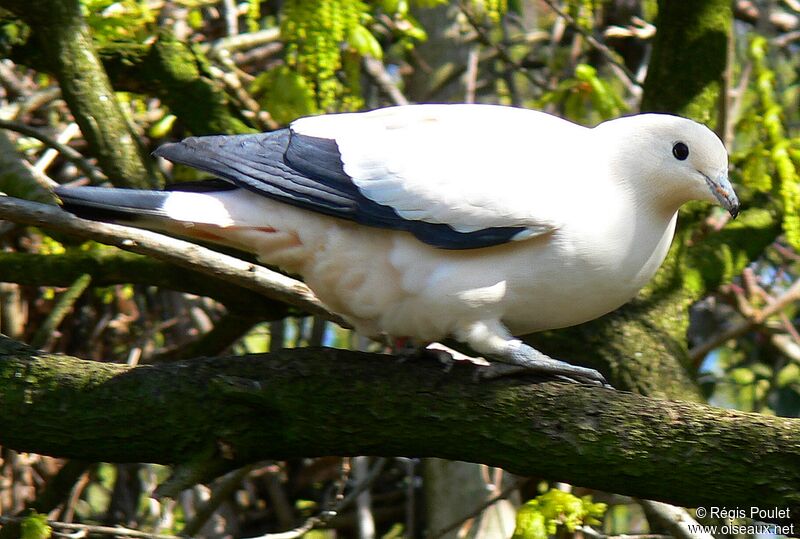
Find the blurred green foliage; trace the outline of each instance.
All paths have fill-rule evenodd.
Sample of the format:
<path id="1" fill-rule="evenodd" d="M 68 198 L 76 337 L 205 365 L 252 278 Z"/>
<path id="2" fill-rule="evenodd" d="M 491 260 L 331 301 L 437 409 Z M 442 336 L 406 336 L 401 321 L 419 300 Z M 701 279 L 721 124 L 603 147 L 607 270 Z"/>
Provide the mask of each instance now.
<path id="1" fill-rule="evenodd" d="M 282 8 L 281 36 L 286 44 L 286 64 L 305 80 L 315 97 L 315 112 L 333 112 L 337 110 L 356 110 L 362 103 L 358 90 L 358 77 L 340 82 L 337 73 L 345 63 L 359 60 L 351 57 L 346 52 L 355 52 L 362 55 L 380 51 L 380 46 L 374 43 L 374 37 L 362 26 L 369 16 L 368 5 L 360 0 L 287 0 Z"/>
<path id="2" fill-rule="evenodd" d="M 794 248 L 800 248 L 800 179 L 797 168 L 800 163 L 800 138 L 790 135 L 786 128 L 786 111 L 792 109 L 786 107 L 786 97 L 793 101 L 794 96 L 781 96 L 776 86 L 778 74 L 768 61 L 770 44 L 763 36 L 754 36 L 750 41 L 748 53 L 753 68 L 754 92 L 750 108 L 740 122 L 740 139 L 747 137 L 748 144 L 735 154 L 735 161 L 742 164 L 742 180 L 745 185 L 757 192 L 770 193 L 782 204 L 783 226 L 788 241 Z"/>
<path id="3" fill-rule="evenodd" d="M 97 44 L 102 46 L 114 41 L 127 40 L 141 41 L 151 33 L 151 25 L 155 20 L 156 14 L 149 6 L 148 2 L 140 0 L 81 0 L 83 13 L 92 31 L 93 38 Z"/>
<path id="4" fill-rule="evenodd" d="M 512 539 L 545 539 L 550 536 L 554 536 L 561 531 L 573 533 L 582 525 L 599 525 L 608 505 L 604 503 L 593 503 L 591 496 L 578 497 L 570 493 L 555 489 L 551 489 L 545 493 L 527 502 L 518 510 L 516 526 Z"/>
<path id="5" fill-rule="evenodd" d="M 596 68 L 586 64 L 577 64 L 573 76 L 566 78 L 559 83 L 554 91 L 545 93 L 538 103 L 537 108 L 545 108 L 549 105 L 557 105 L 564 113 L 565 117 L 580 123 L 592 124 L 617 117 L 628 110 L 627 106 L 621 96 L 618 88 L 614 87 L 611 82 L 600 77 Z"/>
<path id="6" fill-rule="evenodd" d="M 20 524 L 21 534 L 21 539 L 49 539 L 52 535 L 52 530 L 48 523 L 46 514 L 40 514 L 35 511 L 30 511 L 28 515 L 24 517 Z"/>

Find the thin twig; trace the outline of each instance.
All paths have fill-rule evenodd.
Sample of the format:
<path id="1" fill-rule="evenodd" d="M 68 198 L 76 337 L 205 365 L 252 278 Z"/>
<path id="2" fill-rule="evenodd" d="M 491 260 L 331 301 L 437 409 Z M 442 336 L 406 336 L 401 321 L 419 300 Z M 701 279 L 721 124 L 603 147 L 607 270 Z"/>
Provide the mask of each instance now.
<path id="1" fill-rule="evenodd" d="M 240 34 L 219 39 L 213 42 L 210 46 L 200 47 L 208 56 L 213 58 L 221 50 L 226 50 L 231 52 L 251 49 L 268 43 L 277 42 L 280 38 L 280 29 L 276 27 L 255 32 Z"/>
<path id="2" fill-rule="evenodd" d="M 635 76 L 624 63 L 620 61 L 615 53 L 605 45 L 599 41 L 589 32 L 582 27 L 578 23 L 573 17 L 563 10 L 552 0 L 544 0 L 547 5 L 572 28 L 583 36 L 592 47 L 599 52 L 608 62 L 617 67 L 624 76 L 628 79 L 628 83 L 634 86 L 641 86 Z"/>
<path id="3" fill-rule="evenodd" d="M 648 515 L 654 517 L 677 539 L 714 539 L 710 533 L 695 531 L 701 528 L 695 519 L 690 515 L 686 509 L 661 502 L 649 500 L 637 500 Z"/>
<path id="4" fill-rule="evenodd" d="M 368 56 L 363 58 L 363 65 L 366 73 L 381 90 L 395 105 L 405 105 L 410 104 L 408 100 L 399 89 L 388 73 L 382 61 Z"/>
<path id="5" fill-rule="evenodd" d="M 254 325 L 262 321 L 262 317 L 248 316 L 229 312 L 216 321 L 212 329 L 189 342 L 183 343 L 172 349 L 162 352 L 146 361 L 148 363 L 156 363 L 176 361 L 204 355 L 209 356 L 218 355 L 242 337 L 247 334 Z"/>
<path id="6" fill-rule="evenodd" d="M 9 60 L 0 61 L 0 85 L 2 85 L 12 97 L 28 96 L 31 91 L 27 84 L 17 76 Z"/>
<path id="7" fill-rule="evenodd" d="M 56 86 L 42 89 L 37 91 L 26 97 L 23 101 L 14 103 L 8 106 L 16 106 L 16 111 L 11 118 L 17 120 L 56 100 L 61 98 L 61 89 Z"/>
<path id="8" fill-rule="evenodd" d="M 693 348 L 689 352 L 689 356 L 693 362 L 698 361 L 715 348 L 719 346 L 728 340 L 739 336 L 761 324 L 770 317 L 780 312 L 790 304 L 796 301 L 800 300 L 800 280 L 797 280 L 780 296 L 775 301 L 764 308 L 753 312 L 753 315 L 734 324 L 726 330 L 713 336 L 705 342 Z"/>
<path id="9" fill-rule="evenodd" d="M 222 3 L 226 28 L 226 32 L 228 36 L 234 36 L 238 35 L 238 7 L 235 0 L 223 0 Z"/>
<path id="10" fill-rule="evenodd" d="M 250 118 L 257 122 L 257 127 L 262 130 L 277 130 L 281 126 L 274 120 L 269 112 L 261 108 L 260 104 L 255 100 L 245 88 L 240 77 L 250 77 L 250 75 L 242 71 L 236 66 L 227 50 L 219 50 L 216 58 L 220 65 L 227 69 L 227 71 L 218 66 L 210 66 L 209 70 L 217 79 L 221 80 L 232 95 L 238 100 L 240 105 L 244 108 Z"/>
<path id="11" fill-rule="evenodd" d="M 47 524 L 54 528 L 59 528 L 67 530 L 75 530 L 79 532 L 136 538 L 149 539 L 181 539 L 179 536 L 149 533 L 118 526 L 102 526 L 79 524 L 48 520 Z M 23 521 L 26 517 L 16 517 L 0 516 L 0 524 L 19 523 Z"/>
<path id="12" fill-rule="evenodd" d="M 479 70 L 479 51 L 477 46 L 474 46 L 469 49 L 468 55 L 466 71 L 464 75 L 465 81 L 465 103 L 474 103 L 476 99 L 477 82 Z"/>
<path id="13" fill-rule="evenodd" d="M 249 539 L 297 539 L 315 528 L 324 524 L 348 507 L 356 500 L 359 495 L 373 484 L 383 469 L 386 463 L 386 458 L 378 458 L 369 473 L 353 490 L 331 509 L 323 512 L 306 520 L 303 525 L 289 531 L 263 535 Z"/>
<path id="14" fill-rule="evenodd" d="M 79 277 L 73 283 L 58 299 L 55 305 L 48 316 L 30 341 L 30 345 L 35 348 L 43 348 L 53 339 L 56 330 L 63 320 L 72 309 L 75 303 L 80 297 L 92 281 L 90 274 L 84 274 Z"/>
<path id="15" fill-rule="evenodd" d="M 0 129 L 4 129 L 16 132 L 36 139 L 42 142 L 46 145 L 57 150 L 68 160 L 84 171 L 93 183 L 99 183 L 106 180 L 81 154 L 72 148 L 33 128 L 22 123 L 13 121 L 0 119 Z"/>
<path id="16" fill-rule="evenodd" d="M 356 518 L 358 533 L 360 539 L 374 539 L 375 535 L 375 516 L 373 513 L 371 493 L 369 489 L 365 489 L 356 499 Z M 353 458 L 353 476 L 355 480 L 361 482 L 369 472 L 369 457 L 363 456 L 357 456 Z"/>
<path id="17" fill-rule="evenodd" d="M 477 34 L 479 40 L 482 44 L 495 50 L 499 59 L 508 64 L 512 70 L 522 73 L 531 83 L 540 88 L 547 90 L 547 86 L 531 74 L 532 73 L 518 62 L 512 58 L 511 54 L 503 44 L 494 42 L 489 35 L 486 29 L 476 17 L 464 0 L 460 0 L 458 4 L 460 10 Z"/>
<path id="18" fill-rule="evenodd" d="M 181 531 L 181 535 L 191 537 L 199 533 L 205 524 L 223 502 L 229 498 L 239 487 L 247 476 L 257 464 L 251 464 L 234 471 L 221 478 L 212 489 L 212 493 L 209 499 L 200 507 L 196 511 L 194 516 L 184 527 Z"/>
<path id="19" fill-rule="evenodd" d="M 48 148 L 37 161 L 34 166 L 40 172 L 45 173 L 46 170 L 57 156 L 59 152 L 53 148 Z M 69 141 L 80 133 L 80 129 L 76 122 L 70 122 L 67 126 L 58 136 L 56 140 L 58 143 L 66 145 Z"/>
<path id="20" fill-rule="evenodd" d="M 19 223 L 44 227 L 118 247 L 130 251 L 146 255 L 229 282 L 296 307 L 313 314 L 319 314 L 346 327 L 350 327 L 341 317 L 329 311 L 304 283 L 263 267 L 201 246 L 153 232 L 117 225 L 86 220 L 74 216 L 54 206 L 6 197 L 0 197 L 0 218 Z"/>
<path id="21" fill-rule="evenodd" d="M 499 493 L 491 498 L 490 498 L 470 512 L 464 515 L 450 524 L 438 530 L 429 536 L 429 539 L 437 539 L 458 528 L 466 521 L 476 517 L 489 507 L 506 498 L 521 486 L 521 481 L 515 481 Z"/>

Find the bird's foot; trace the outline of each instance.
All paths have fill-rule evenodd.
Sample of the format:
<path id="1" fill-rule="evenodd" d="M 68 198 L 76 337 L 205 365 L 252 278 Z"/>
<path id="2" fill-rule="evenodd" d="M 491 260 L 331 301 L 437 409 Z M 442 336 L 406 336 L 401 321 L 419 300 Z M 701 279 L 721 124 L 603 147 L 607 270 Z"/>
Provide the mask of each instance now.
<path id="1" fill-rule="evenodd" d="M 587 377 L 569 376 L 543 369 L 497 362 L 491 363 L 487 368 L 477 370 L 474 378 L 476 381 L 485 380 L 493 380 L 507 377 L 539 375 L 542 377 L 542 381 L 559 381 L 574 384 L 581 384 L 612 388 L 609 384 L 600 382 L 597 377 Z M 602 375 L 591 369 L 586 369 L 597 373 L 601 379 Z"/>
<path id="2" fill-rule="evenodd" d="M 589 368 L 576 366 L 560 360 L 554 359 L 525 344 L 520 341 L 516 341 L 506 354 L 496 357 L 507 365 L 492 365 L 491 371 L 483 374 L 481 378 L 496 378 L 515 374 L 535 372 L 560 380 L 589 385 L 593 385 L 608 388 L 613 388 L 599 371 Z"/>
<path id="3" fill-rule="evenodd" d="M 565 381 L 611 388 L 601 373 L 593 369 L 573 365 L 550 357 L 512 336 L 508 329 L 498 320 L 482 320 L 461 327 L 454 335 L 457 339 L 468 344 L 475 350 L 510 366 L 514 372 L 536 373 Z M 507 366 L 496 366 L 487 372 L 488 377 L 494 378 L 511 374 Z"/>

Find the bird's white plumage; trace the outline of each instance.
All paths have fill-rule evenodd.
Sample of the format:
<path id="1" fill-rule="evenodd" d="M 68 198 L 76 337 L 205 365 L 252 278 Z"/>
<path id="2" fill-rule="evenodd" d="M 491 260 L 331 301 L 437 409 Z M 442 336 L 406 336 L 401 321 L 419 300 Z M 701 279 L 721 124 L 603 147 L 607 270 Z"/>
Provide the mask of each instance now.
<path id="1" fill-rule="evenodd" d="M 408 217 L 448 224 L 461 232 L 494 226 L 525 225 L 541 232 L 530 239 L 489 248 L 460 251 L 441 250 L 422 243 L 407 233 L 372 228 L 313 213 L 240 190 L 211 194 L 229 210 L 230 222 L 276 230 L 265 234 L 243 226 L 222 234 L 228 243 L 256 252 L 264 261 L 301 274 L 323 300 L 367 334 L 386 333 L 432 341 L 482 321 L 501 321 L 516 334 L 567 326 L 593 319 L 627 302 L 650 279 L 664 259 L 673 234 L 678 206 L 691 198 L 713 199 L 697 170 L 716 177 L 728 167 L 726 151 L 711 130 L 688 120 L 665 115 L 648 115 L 614 120 L 591 130 L 543 113 L 502 107 L 441 105 L 394 108 L 362 114 L 331 115 L 297 120 L 291 127 L 299 133 L 337 140 L 345 170 L 366 196 Z M 685 139 L 696 162 L 679 162 L 672 156 L 672 145 Z"/>
<path id="2" fill-rule="evenodd" d="M 365 197 L 393 209 L 405 219 L 444 224 L 461 233 L 496 227 L 527 227 L 512 242 L 476 249 L 446 250 L 427 245 L 406 231 L 370 227 L 297 207 L 241 189 L 208 193 L 170 193 L 163 209 L 172 220 L 153 224 L 176 233 L 202 237 L 254 252 L 263 261 L 299 274 L 329 307 L 349 319 L 360 332 L 433 341 L 452 335 L 469 343 L 479 352 L 514 359 L 524 347 L 506 328 L 515 334 L 573 325 L 601 316 L 628 301 L 650 280 L 662 262 L 672 241 L 679 206 L 690 199 L 720 202 L 734 215 L 739 204 L 727 178 L 727 153 L 718 138 L 704 126 L 675 116 L 647 114 L 614 120 L 589 129 L 543 113 L 495 106 L 423 105 L 385 109 L 367 113 L 320 116 L 295 121 L 290 128 L 296 133 L 336 141 L 344 171 Z"/>
<path id="3" fill-rule="evenodd" d="M 391 207 L 405 218 L 449 225 L 459 232 L 470 232 L 488 227 L 525 226 L 537 233 L 544 233 L 556 227 L 559 214 L 558 202 L 564 199 L 563 195 L 580 184 L 580 178 L 562 175 L 559 169 L 573 157 L 569 149 L 575 145 L 585 146 L 586 129 L 541 112 L 497 106 L 443 105 L 426 105 L 411 107 L 380 109 L 372 112 L 318 116 L 297 120 L 291 126 L 295 132 L 323 138 L 335 138 L 346 172 L 367 198 Z M 536 167 L 519 167 L 519 162 L 507 156 L 523 156 L 536 154 Z M 545 178 L 560 178 L 559 182 L 548 182 Z"/>

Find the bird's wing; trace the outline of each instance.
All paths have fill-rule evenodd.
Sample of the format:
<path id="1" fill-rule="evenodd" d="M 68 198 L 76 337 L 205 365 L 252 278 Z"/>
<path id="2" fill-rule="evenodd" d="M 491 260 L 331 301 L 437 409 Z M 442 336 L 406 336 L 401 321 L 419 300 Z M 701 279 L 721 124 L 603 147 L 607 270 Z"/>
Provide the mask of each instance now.
<path id="1" fill-rule="evenodd" d="M 485 247 L 545 234 L 559 227 L 552 210 L 553 182 L 558 182 L 556 166 L 558 142 L 584 129 L 541 113 L 503 107 L 443 105 L 426 105 L 383 109 L 367 113 L 318 116 L 297 120 L 289 129 L 267 134 L 192 138 L 176 144 L 162 146 L 155 154 L 210 172 L 260 194 L 312 210 L 367 225 L 408 231 L 424 242 L 441 248 L 458 249 Z"/>

